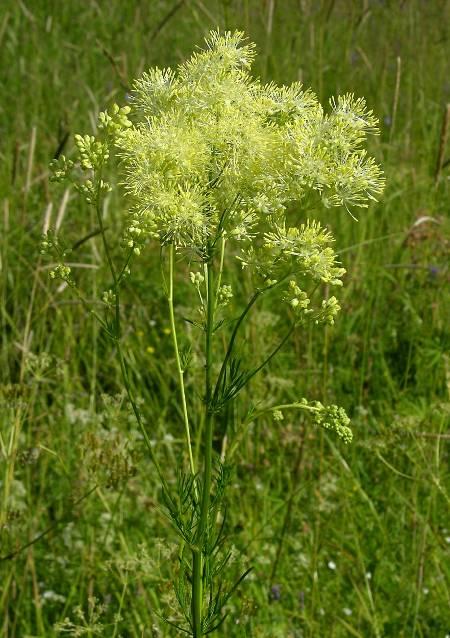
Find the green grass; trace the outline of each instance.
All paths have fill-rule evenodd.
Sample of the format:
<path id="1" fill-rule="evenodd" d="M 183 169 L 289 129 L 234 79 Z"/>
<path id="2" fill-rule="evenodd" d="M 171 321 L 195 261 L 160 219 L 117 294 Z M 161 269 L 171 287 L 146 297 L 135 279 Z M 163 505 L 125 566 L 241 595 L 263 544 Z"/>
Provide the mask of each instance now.
<path id="1" fill-rule="evenodd" d="M 448 456 L 450 404 L 449 183 L 449 166 L 434 180 L 442 120 L 450 94 L 448 74 L 450 7 L 449 2 L 339 2 L 230 0 L 170 2 L 59 2 L 5 0 L 0 15 L 0 196 L 1 216 L 0 539 L 0 579 L 0 635 L 9 638 L 54 636 L 53 624 L 68 617 L 78 625 L 77 605 L 89 616 L 91 598 L 98 598 L 99 624 L 77 635 L 125 636 L 172 636 L 157 615 L 172 605 L 169 562 L 176 557 L 175 537 L 158 507 L 158 484 L 121 391 L 120 373 L 111 344 L 69 294 L 48 281 L 48 265 L 38 252 L 46 217 L 73 243 L 96 227 L 92 214 L 75 194 L 49 184 L 47 165 L 68 133 L 90 132 L 99 110 L 113 101 L 123 102 L 129 81 L 150 65 L 171 66 L 185 58 L 211 27 L 243 28 L 258 46 L 257 75 L 285 83 L 300 79 L 316 91 L 324 104 L 331 95 L 351 91 L 363 96 L 381 119 L 382 133 L 370 148 L 385 169 L 388 187 L 381 202 L 360 214 L 357 224 L 344 210 L 321 214 L 334 233 L 348 272 L 342 296 L 343 310 L 334 327 L 297 335 L 265 375 L 254 380 L 249 392 L 253 401 L 270 396 L 287 402 L 306 396 L 343 405 L 352 417 L 355 442 L 348 448 L 289 413 L 281 423 L 258 419 L 237 450 L 234 486 L 230 491 L 228 532 L 232 542 L 254 567 L 219 634 L 232 637 L 443 638 L 450 633 L 450 541 Z M 140 399 L 160 459 L 169 473 L 183 452 L 183 429 L 166 308 L 159 287 L 158 255 L 147 252 L 134 272 L 124 299 L 125 341 Z M 98 236 L 73 253 L 75 270 L 94 300 L 109 285 Z M 262 352 L 275 331 L 276 309 L 267 303 L 248 325 L 248 350 Z M 186 380 L 190 406 L 200 414 L 201 394 L 195 374 Z M 110 200 L 109 233 L 120 232 L 120 201 Z M 180 324 L 189 291 L 176 301 Z M 131 459 L 126 446 L 131 439 L 136 452 Z"/>

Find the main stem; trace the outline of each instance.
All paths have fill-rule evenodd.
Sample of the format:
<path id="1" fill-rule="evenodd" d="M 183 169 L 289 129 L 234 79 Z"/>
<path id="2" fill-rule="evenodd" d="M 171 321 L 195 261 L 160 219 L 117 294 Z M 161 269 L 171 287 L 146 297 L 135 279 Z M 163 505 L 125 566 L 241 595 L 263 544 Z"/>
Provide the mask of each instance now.
<path id="1" fill-rule="evenodd" d="M 192 613 L 194 638 L 200 638 L 203 634 L 202 628 L 203 610 L 203 551 L 205 544 L 208 522 L 212 476 L 213 419 L 212 402 L 212 343 L 214 324 L 215 299 L 212 262 L 211 246 L 208 246 L 208 260 L 205 265 L 205 269 L 207 288 L 207 301 L 205 333 L 205 408 L 206 412 L 204 442 L 204 467 L 201 500 L 200 518 L 197 531 L 195 548 L 193 550 L 192 601 Z"/>
<path id="2" fill-rule="evenodd" d="M 174 245 L 170 243 L 169 250 L 169 276 L 168 299 L 171 331 L 175 355 L 181 396 L 183 417 L 184 425 L 189 457 L 190 467 L 192 475 L 195 476 L 195 468 L 192 450 L 189 421 L 186 398 L 184 380 L 184 371 L 181 362 L 180 356 L 175 322 L 173 298 L 174 276 Z"/>

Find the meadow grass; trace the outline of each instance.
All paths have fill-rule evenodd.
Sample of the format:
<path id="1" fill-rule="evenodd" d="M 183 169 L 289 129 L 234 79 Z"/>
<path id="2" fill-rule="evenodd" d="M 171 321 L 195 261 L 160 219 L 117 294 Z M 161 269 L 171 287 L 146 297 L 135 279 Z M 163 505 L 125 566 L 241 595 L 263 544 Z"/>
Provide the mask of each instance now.
<path id="1" fill-rule="evenodd" d="M 97 227 L 91 212 L 71 190 L 49 188 L 47 163 L 63 148 L 68 154 L 74 132 L 91 130 L 99 112 L 113 101 L 124 103 L 130 80 L 152 65 L 174 65 L 185 58 L 211 27 L 242 28 L 258 45 L 259 57 L 254 73 L 281 83 L 302 79 L 322 100 L 349 90 L 363 96 L 381 119 L 382 134 L 370 147 L 384 168 L 388 186 L 381 202 L 360 214 L 357 224 L 344 210 L 327 211 L 321 218 L 332 229 L 347 272 L 341 313 L 335 326 L 298 335 L 249 391 L 254 399 L 273 397 L 286 403 L 304 396 L 343 405 L 351 416 L 355 442 L 348 448 L 288 412 L 280 423 L 258 418 L 234 452 L 236 478 L 229 495 L 229 537 L 254 567 L 219 634 L 240 637 L 444 637 L 450 632 L 448 451 L 450 403 L 449 314 L 449 146 L 436 176 L 443 120 L 450 97 L 448 73 L 450 7 L 448 2 L 421 3 L 269 1 L 58 3 L 5 0 L 0 15 L 1 85 L 1 342 L 0 636 L 56 636 L 55 623 L 70 619 L 65 629 L 73 635 L 128 636 L 175 636 L 157 616 L 173 604 L 168 563 L 176 560 L 176 545 L 158 505 L 158 484 L 121 391 L 120 371 L 108 340 L 71 295 L 49 283 L 50 264 L 39 256 L 39 238 L 48 225 L 61 229 L 74 245 Z M 159 286 L 158 255 L 144 254 L 124 295 L 125 336 L 134 382 L 161 463 L 172 468 L 183 449 L 183 425 L 166 305 Z M 77 246 L 73 253 L 74 268 L 94 300 L 109 284 L 98 235 Z M 247 326 L 247 349 L 263 352 L 278 329 L 276 310 L 268 300 Z M 191 413 L 201 414 L 201 395 L 195 392 L 197 378 L 186 379 Z M 109 229 L 120 228 L 119 201 L 109 201 Z M 187 289 L 175 306 L 179 322 L 193 294 Z M 248 282 L 236 270 L 244 296 Z"/>

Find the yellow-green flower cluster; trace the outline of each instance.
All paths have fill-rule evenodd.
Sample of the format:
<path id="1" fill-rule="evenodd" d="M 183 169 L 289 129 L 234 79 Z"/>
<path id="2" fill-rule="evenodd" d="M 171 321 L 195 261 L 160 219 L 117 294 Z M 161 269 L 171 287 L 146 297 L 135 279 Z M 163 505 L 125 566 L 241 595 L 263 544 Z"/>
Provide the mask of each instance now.
<path id="1" fill-rule="evenodd" d="M 319 308 L 314 308 L 310 306 L 311 300 L 306 292 L 301 289 L 295 280 L 291 280 L 285 297 L 284 299 L 289 305 L 294 315 L 297 324 L 302 323 L 309 319 L 315 322 L 316 324 L 321 323 L 333 325 L 335 317 L 341 309 L 337 299 L 333 296 L 323 300 Z"/>
<path id="2" fill-rule="evenodd" d="M 70 173 L 74 167 L 74 162 L 71 160 L 67 160 L 63 154 L 60 158 L 52 160 L 49 166 L 51 171 L 51 175 L 50 180 L 56 182 L 62 182 L 67 179 Z"/>
<path id="3" fill-rule="evenodd" d="M 77 161 L 67 160 L 64 155 L 50 163 L 50 168 L 52 172 L 51 180 L 61 182 L 65 180 L 71 181 L 75 188 L 85 199 L 88 204 L 95 204 L 98 200 L 100 196 L 112 190 L 111 185 L 100 177 L 103 168 L 110 156 L 110 145 L 107 139 L 101 141 L 90 135 L 82 136 L 76 133 L 75 138 L 75 143 L 77 150 Z"/>
<path id="4" fill-rule="evenodd" d="M 334 325 L 334 320 L 341 308 L 337 299 L 333 295 L 327 299 L 322 301 L 322 306 L 320 312 L 317 317 L 316 322 L 321 322 L 325 323 L 329 325 Z"/>
<path id="5" fill-rule="evenodd" d="M 75 143 L 78 149 L 81 167 L 84 169 L 93 169 L 103 164 L 109 157 L 109 150 L 106 144 L 99 141 L 93 136 L 86 135 L 82 136 L 76 133 L 75 138 Z"/>
<path id="6" fill-rule="evenodd" d="M 249 72 L 254 55 L 254 46 L 245 43 L 241 32 L 220 34 L 214 31 L 207 40 L 205 50 L 196 53 L 175 71 L 152 69 L 136 82 L 131 111 L 121 114 L 122 120 L 116 123 L 116 143 L 124 171 L 123 184 L 132 202 L 127 238 L 128 245 L 140 247 L 147 237 L 158 237 L 162 244 L 170 242 L 200 251 L 218 231 L 241 241 L 268 233 L 268 245 L 274 241 L 270 233 L 290 235 L 292 229 L 283 232 L 287 205 L 301 201 L 314 190 L 326 205 L 364 206 L 382 190 L 383 182 L 379 168 L 361 147 L 367 133 L 376 133 L 376 121 L 362 100 L 347 94 L 331 102 L 331 113 L 325 114 L 315 95 L 296 84 L 289 87 L 278 87 L 272 83 L 265 85 L 251 77 Z M 102 115 L 103 127 L 111 127 L 110 119 L 119 115 Z"/>
<path id="7" fill-rule="evenodd" d="M 303 398 L 298 405 L 311 412 L 315 424 L 320 427 L 333 431 L 346 443 L 351 443 L 353 434 L 349 426 L 350 420 L 344 409 L 333 404 L 325 406 L 319 401 L 315 401 L 309 402 L 307 399 Z"/>
<path id="8" fill-rule="evenodd" d="M 233 294 L 231 285 L 225 284 L 224 284 L 220 286 L 218 293 L 218 305 L 223 306 L 227 306 L 233 297 Z"/>
<path id="9" fill-rule="evenodd" d="M 349 427 L 350 420 L 344 409 L 335 405 L 324 406 L 321 402 L 317 401 L 310 404 L 314 411 L 314 420 L 315 424 L 326 429 L 334 431 L 345 443 L 350 443 L 353 437 L 353 433 Z"/>
<path id="10" fill-rule="evenodd" d="M 114 104 L 110 113 L 105 112 L 101 112 L 99 116 L 98 127 L 99 131 L 104 131 L 113 138 L 119 137 L 123 131 L 132 126 L 131 122 L 127 117 L 131 110 L 129 106 L 120 107 L 116 104 Z"/>
<path id="11" fill-rule="evenodd" d="M 308 308 L 311 302 L 306 292 L 302 290 L 297 284 L 296 280 L 290 280 L 289 286 L 286 297 L 286 300 L 295 314 L 297 318 L 301 319 L 305 317 L 310 313 L 311 313 L 311 309 Z"/>
<path id="12" fill-rule="evenodd" d="M 332 404 L 324 406 L 320 401 L 308 401 L 305 397 L 299 401 L 294 403 L 281 405 L 277 406 L 272 409 L 272 415 L 275 420 L 280 421 L 284 419 L 283 412 L 286 409 L 299 409 L 308 412 L 311 416 L 315 425 L 333 431 L 346 443 L 351 443 L 353 434 L 349 426 L 350 420 L 345 410 L 337 405 Z"/>
<path id="13" fill-rule="evenodd" d="M 60 263 L 55 266 L 49 273 L 50 279 L 60 279 L 73 288 L 75 284 L 74 280 L 72 278 L 72 269 L 65 264 Z"/>
<path id="14" fill-rule="evenodd" d="M 340 286 L 345 270 L 338 263 L 336 254 L 331 246 L 333 239 L 330 233 L 317 222 L 308 222 L 297 227 L 288 227 L 274 223 L 271 231 L 263 234 L 262 243 L 256 238 L 242 249 L 238 258 L 241 262 L 243 267 L 247 267 L 254 271 L 267 286 L 283 278 L 293 275 L 297 277 L 308 278 L 314 282 Z M 292 306 L 297 312 L 302 311 L 303 318 L 311 311 L 303 308 L 304 298 L 295 293 L 290 300 Z M 293 280 L 293 285 L 300 290 L 297 284 L 297 280 Z M 300 287 L 307 285 L 302 281 Z M 321 320 L 320 316 L 314 318 Z"/>

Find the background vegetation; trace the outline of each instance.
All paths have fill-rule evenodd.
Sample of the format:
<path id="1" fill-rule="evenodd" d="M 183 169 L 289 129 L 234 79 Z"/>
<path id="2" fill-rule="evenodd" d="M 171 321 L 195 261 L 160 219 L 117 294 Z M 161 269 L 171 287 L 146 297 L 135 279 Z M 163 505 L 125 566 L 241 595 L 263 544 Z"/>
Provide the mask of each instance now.
<path id="1" fill-rule="evenodd" d="M 92 132 L 98 112 L 114 101 L 124 104 L 131 80 L 151 65 L 171 66 L 186 58 L 211 28 L 241 28 L 259 45 L 255 73 L 284 84 L 300 79 L 326 103 L 331 95 L 352 91 L 362 96 L 380 117 L 382 132 L 370 148 L 385 169 L 388 187 L 382 201 L 353 219 L 343 210 L 326 211 L 321 218 L 335 234 L 347 274 L 342 299 L 343 310 L 334 328 L 311 330 L 291 342 L 277 362 L 251 386 L 252 400 L 271 395 L 282 401 L 304 397 L 342 404 L 351 416 L 355 441 L 349 448 L 292 415 L 279 422 L 258 420 L 239 448 L 230 503 L 229 537 L 255 568 L 241 590 L 221 635 L 263 637 L 445 638 L 450 632 L 450 541 L 448 459 L 450 400 L 449 315 L 449 146 L 440 154 L 443 118 L 450 98 L 450 3 L 446 1 L 204 0 L 140 2 L 3 0 L 0 15 L 0 169 L 1 241 L 0 282 L 1 338 L 0 363 L 0 635 L 10 638 L 54 636 L 54 625 L 68 617 L 64 630 L 71 635 L 171 636 L 158 616 L 173 605 L 167 565 L 174 558 L 173 535 L 159 509 L 156 480 L 121 392 L 120 374 L 110 343 L 68 292 L 49 283 L 49 264 L 39 256 L 40 234 L 51 224 L 74 244 L 97 227 L 90 211 L 71 190 L 48 185 L 48 162 L 63 149 L 69 155 L 74 132 Z M 124 303 L 127 349 L 143 411 L 158 453 L 168 472 L 182 452 L 182 428 L 166 309 L 159 287 L 158 256 L 148 250 L 132 275 Z M 98 236 L 73 250 L 74 271 L 95 300 L 109 285 Z M 276 309 L 267 304 L 248 327 L 248 347 L 258 352 L 278 329 Z M 121 204 L 113 197 L 108 208 L 108 231 L 120 233 Z M 195 375 L 188 379 L 189 401 L 201 405 Z M 235 294 L 245 295 L 246 278 L 236 269 Z M 177 299 L 180 323 L 191 292 Z"/>

